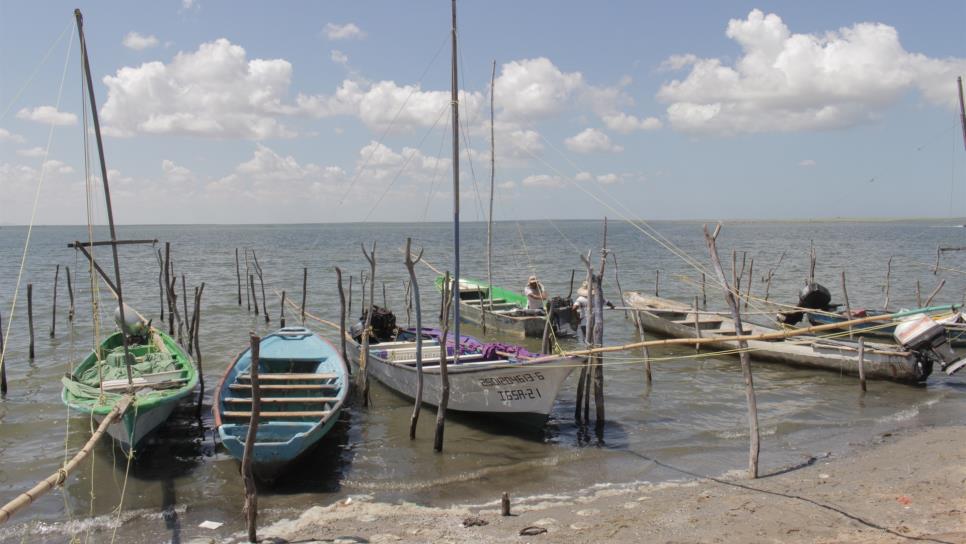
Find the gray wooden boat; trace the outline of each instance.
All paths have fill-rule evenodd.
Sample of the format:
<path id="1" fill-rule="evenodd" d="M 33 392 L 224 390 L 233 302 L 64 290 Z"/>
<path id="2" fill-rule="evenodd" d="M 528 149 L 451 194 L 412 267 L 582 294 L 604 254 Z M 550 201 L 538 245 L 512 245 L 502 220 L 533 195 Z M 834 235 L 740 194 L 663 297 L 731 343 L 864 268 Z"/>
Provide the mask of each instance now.
<path id="1" fill-rule="evenodd" d="M 627 304 L 638 311 L 643 329 L 666 337 L 685 338 L 720 336 L 722 340 L 701 345 L 716 350 L 736 350 L 738 342 L 727 337 L 735 335 L 734 321 L 728 316 L 721 313 L 694 311 L 691 306 L 670 300 L 634 292 L 626 292 L 624 297 Z M 858 343 L 808 336 L 801 336 L 770 341 L 752 340 L 746 341 L 753 360 L 809 368 L 814 368 L 852 375 L 858 375 Z M 932 363 L 915 352 L 903 349 L 895 345 L 866 343 L 864 353 L 864 371 L 867 379 L 877 379 L 911 383 L 923 382 L 931 372 Z M 742 323 L 745 335 L 773 333 L 778 330 L 751 323 Z"/>

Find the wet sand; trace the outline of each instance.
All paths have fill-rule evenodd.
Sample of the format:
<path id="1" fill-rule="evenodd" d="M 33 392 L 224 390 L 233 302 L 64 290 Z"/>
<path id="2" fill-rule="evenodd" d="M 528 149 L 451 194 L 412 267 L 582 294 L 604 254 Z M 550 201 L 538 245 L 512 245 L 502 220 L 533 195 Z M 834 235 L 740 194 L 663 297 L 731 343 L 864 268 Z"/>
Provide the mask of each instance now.
<path id="1" fill-rule="evenodd" d="M 760 542 L 910 542 L 966 543 L 966 426 L 921 429 L 900 434 L 887 433 L 841 457 L 816 458 L 782 472 L 750 481 L 738 472 L 723 478 L 687 477 L 675 482 L 658 484 L 639 483 L 616 487 L 601 487 L 579 495 L 519 499 L 510 517 L 500 516 L 499 501 L 484 505 L 431 508 L 410 504 L 383 504 L 356 497 L 323 507 L 312 507 L 296 519 L 280 521 L 259 531 L 259 537 L 270 542 L 557 542 L 665 542 L 669 543 Z M 521 537 L 521 530 L 532 526 L 545 533 Z"/>

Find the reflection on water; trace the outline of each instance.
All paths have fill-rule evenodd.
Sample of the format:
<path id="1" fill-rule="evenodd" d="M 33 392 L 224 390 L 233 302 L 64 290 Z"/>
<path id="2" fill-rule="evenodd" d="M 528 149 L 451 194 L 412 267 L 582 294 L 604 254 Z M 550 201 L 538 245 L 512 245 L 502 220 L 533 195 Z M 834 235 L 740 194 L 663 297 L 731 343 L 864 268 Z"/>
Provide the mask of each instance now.
<path id="1" fill-rule="evenodd" d="M 353 494 L 367 494 L 382 500 L 433 504 L 489 502 L 509 490 L 516 496 L 570 492 L 600 483 L 681 478 L 685 473 L 720 474 L 744 467 L 747 444 L 743 382 L 735 358 L 693 357 L 692 348 L 654 349 L 654 384 L 646 388 L 637 352 L 606 357 L 607 422 L 603 430 L 573 424 L 576 372 L 564 386 L 545 428 L 510 430 L 505 421 L 449 415 L 444 453 L 432 453 L 435 411 L 423 408 L 415 442 L 407 438 L 412 403 L 375 383 L 371 408 L 349 405 L 330 434 L 272 487 L 260 487 L 260 518 L 266 522 Z M 360 241 L 377 240 L 377 301 L 384 281 L 389 301 L 404 325 L 402 246 L 407 235 L 426 248 L 425 259 L 442 270 L 449 263 L 450 229 L 446 224 L 120 227 L 122 237 L 171 240 L 176 270 L 191 286 L 206 282 L 201 321 L 203 364 L 207 387 L 200 422 L 194 406 L 184 405 L 129 465 L 122 452 L 103 441 L 61 491 L 50 493 L 17 518 L 0 539 L 59 542 L 91 529 L 97 541 L 120 519 L 119 542 L 186 541 L 196 536 L 229 534 L 242 528 L 239 464 L 217 445 L 210 412 L 211 389 L 236 353 L 245 347 L 249 330 L 265 334 L 278 325 L 279 303 L 275 288 L 300 301 L 303 266 L 309 269 L 308 307 L 326 320 L 339 318 L 333 265 L 357 273 L 366 265 L 358 249 Z M 33 283 L 38 357 L 28 362 L 23 287 L 8 347 L 10 392 L 0 405 L 0 500 L 7 500 L 51 473 L 90 437 L 90 422 L 61 405 L 59 378 L 112 326 L 105 292 L 100 333 L 93 332 L 89 277 L 65 242 L 86 236 L 84 228 L 44 227 L 35 228 L 26 278 Z M 948 281 L 936 302 L 960 302 L 966 287 L 966 273 L 931 274 L 936 245 L 962 245 L 963 230 L 910 223 L 755 223 L 727 225 L 720 238 L 723 253 L 734 248 L 755 258 L 754 292 L 764 293 L 761 277 L 787 251 L 771 285 L 771 299 L 791 301 L 807 272 L 807 251 L 812 240 L 818 254 L 817 275 L 839 299 L 839 271 L 847 269 L 852 307 L 882 305 L 885 261 L 893 255 L 891 298 L 895 307 L 914 306 L 916 280 L 927 293 L 942 276 Z M 868 394 L 860 395 L 854 378 L 758 364 L 753 367 L 759 406 L 764 474 L 799 464 L 823 452 L 840 452 L 893 429 L 960 421 L 966 413 L 966 381 L 936 374 L 923 388 L 871 381 Z M 567 293 L 572 270 L 582 266 L 573 248 L 598 248 L 601 225 L 591 222 L 497 224 L 494 281 L 518 290 L 532 272 L 538 274 L 552 295 Z M 700 274 L 626 224 L 611 224 L 607 243 L 618 255 L 623 289 L 654 291 L 654 269 L 661 269 L 661 295 L 686 301 L 699 291 Z M 159 318 L 157 262 L 149 247 L 121 247 L 126 296 L 145 316 Z M 234 247 L 255 247 L 265 274 L 270 323 L 237 305 Z M 25 229 L 5 226 L 0 232 L 0 310 L 7 322 Z M 63 269 L 56 339 L 47 339 L 54 264 L 71 266 L 78 316 L 73 328 L 67 325 Z M 684 251 L 705 262 L 706 253 L 699 223 L 661 223 L 657 227 Z M 463 266 L 470 276 L 485 276 L 484 224 L 465 224 Z M 606 343 L 631 342 L 637 333 L 619 310 L 607 313 Z M 439 300 L 429 268 L 418 268 L 426 322 L 435 322 Z M 965 256 L 946 254 L 943 266 L 966 270 Z M 612 269 L 605 280 L 609 299 L 619 301 Z M 197 528 L 204 519 L 226 523 L 216 532 Z M 352 291 L 354 314 L 362 305 L 357 277 Z M 721 308 L 720 296 L 708 288 L 709 304 Z M 467 335 L 482 332 L 466 324 Z M 120 518 L 114 510 L 124 496 Z M 538 338 L 525 344 L 538 350 Z"/>

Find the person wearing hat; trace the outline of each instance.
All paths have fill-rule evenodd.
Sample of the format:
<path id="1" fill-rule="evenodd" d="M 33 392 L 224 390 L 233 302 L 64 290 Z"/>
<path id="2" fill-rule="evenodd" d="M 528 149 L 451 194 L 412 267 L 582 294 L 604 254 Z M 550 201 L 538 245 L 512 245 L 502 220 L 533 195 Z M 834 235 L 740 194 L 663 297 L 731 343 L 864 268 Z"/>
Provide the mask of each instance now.
<path id="1" fill-rule="evenodd" d="M 572 307 L 573 310 L 578 312 L 580 319 L 580 323 L 578 329 L 578 336 L 583 339 L 585 343 L 589 343 L 587 336 L 587 330 L 588 320 L 590 313 L 590 295 L 589 286 L 587 281 L 583 281 L 580 287 L 577 291 L 577 297 Z M 614 305 L 609 301 L 605 300 L 605 305 L 611 309 L 614 309 Z"/>
<path id="2" fill-rule="evenodd" d="M 532 275 L 528 278 L 528 282 L 524 290 L 524 293 L 527 298 L 527 310 L 543 310 L 545 302 L 548 298 L 545 290 L 543 286 L 539 281 L 536 275 Z"/>

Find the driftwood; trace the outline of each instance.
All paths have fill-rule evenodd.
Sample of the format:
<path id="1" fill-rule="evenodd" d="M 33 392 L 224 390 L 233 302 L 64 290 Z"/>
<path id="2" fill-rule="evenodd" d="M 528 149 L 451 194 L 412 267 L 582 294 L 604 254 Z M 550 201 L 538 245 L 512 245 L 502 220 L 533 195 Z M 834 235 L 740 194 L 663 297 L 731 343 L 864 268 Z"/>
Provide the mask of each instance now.
<path id="1" fill-rule="evenodd" d="M 58 486 L 63 485 L 69 475 L 92 451 L 96 443 L 106 432 L 108 427 L 117 421 L 129 407 L 133 399 L 130 395 L 124 395 L 114 406 L 79 452 L 67 462 L 56 472 L 40 482 L 28 491 L 20 495 L 0 508 L 0 524 L 7 522 L 17 512 L 31 504 L 42 495 Z"/>
<path id="2" fill-rule="evenodd" d="M 758 425 L 757 405 L 755 395 L 749 354 L 747 352 L 747 342 L 739 341 L 740 356 L 742 371 L 744 377 L 749 423 L 750 440 L 749 463 L 749 477 L 753 479 L 758 478 L 758 460 L 760 448 L 760 439 Z M 736 337 L 744 336 L 738 305 L 733 292 L 729 286 L 722 270 L 716 246 L 716 240 L 721 228 L 720 223 L 715 229 L 713 234 L 708 232 L 707 225 L 704 229 L 705 237 L 712 261 L 721 286 L 724 288 L 726 301 L 731 310 L 735 328 Z"/>
<path id="3" fill-rule="evenodd" d="M 440 341 L 441 345 L 439 358 L 440 380 L 441 384 L 440 397 L 438 406 L 434 439 L 434 451 L 441 452 L 443 448 L 443 443 L 446 413 L 450 391 L 450 386 L 448 376 L 448 350 L 446 344 L 449 330 L 451 310 L 453 302 L 454 282 L 451 282 L 448 270 L 444 276 L 442 292 L 443 296 L 443 306 L 442 310 L 443 318 L 441 325 L 442 335 Z M 458 354 L 460 347 L 460 338 L 456 337 L 454 345 L 454 355 Z M 458 283 L 455 287 L 458 293 Z"/>
<path id="4" fill-rule="evenodd" d="M 260 338 L 252 333 L 250 339 L 251 350 L 250 355 L 251 360 L 250 379 L 252 395 L 250 420 L 246 436 L 241 468 L 245 490 L 244 512 L 247 522 L 248 542 L 257 542 L 257 493 L 252 466 L 252 455 L 257 436 L 261 405 L 259 381 L 259 354 Z"/>
<path id="5" fill-rule="evenodd" d="M 422 365 L 422 337 L 421 306 L 418 283 L 415 272 L 415 266 L 423 257 L 423 248 L 413 260 L 411 246 L 411 238 L 407 238 L 405 264 L 410 277 L 411 293 L 414 297 L 416 317 L 416 349 L 415 354 L 417 381 L 413 412 L 411 417 L 409 435 L 411 440 L 415 439 L 416 430 L 422 401 L 424 379 Z"/>

